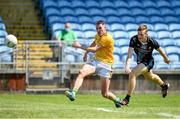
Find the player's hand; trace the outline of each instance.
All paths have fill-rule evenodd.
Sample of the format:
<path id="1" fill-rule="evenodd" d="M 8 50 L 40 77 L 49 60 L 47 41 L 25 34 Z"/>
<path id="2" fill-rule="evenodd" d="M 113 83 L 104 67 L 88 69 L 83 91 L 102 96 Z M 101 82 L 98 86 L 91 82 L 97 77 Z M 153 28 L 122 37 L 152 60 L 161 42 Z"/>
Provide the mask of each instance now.
<path id="1" fill-rule="evenodd" d="M 164 61 L 165 63 L 170 64 L 170 60 L 167 58 L 165 58 Z"/>
<path id="2" fill-rule="evenodd" d="M 83 59 L 84 62 L 88 61 L 87 60 L 87 54 L 89 53 L 85 52 Z"/>
<path id="3" fill-rule="evenodd" d="M 72 47 L 77 48 L 81 48 L 81 44 L 78 42 L 74 42 L 72 45 Z"/>
<path id="4" fill-rule="evenodd" d="M 129 74 L 131 71 L 130 67 L 129 66 L 125 66 L 125 73 Z"/>
<path id="5" fill-rule="evenodd" d="M 60 40 L 58 43 L 59 47 L 62 47 L 62 42 Z"/>

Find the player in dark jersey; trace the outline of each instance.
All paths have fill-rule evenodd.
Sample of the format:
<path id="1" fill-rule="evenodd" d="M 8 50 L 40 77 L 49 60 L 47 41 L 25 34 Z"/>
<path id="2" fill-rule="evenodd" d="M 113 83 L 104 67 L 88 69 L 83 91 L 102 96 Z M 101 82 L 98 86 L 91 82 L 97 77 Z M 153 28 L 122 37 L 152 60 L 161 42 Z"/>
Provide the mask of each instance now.
<path id="1" fill-rule="evenodd" d="M 129 74 L 129 80 L 128 91 L 126 96 L 123 100 L 122 103 L 123 105 L 127 105 L 129 103 L 130 99 L 131 96 L 136 84 L 136 77 L 140 75 L 141 74 L 147 79 L 151 80 L 160 85 L 162 89 L 162 96 L 165 97 L 166 97 L 168 91 L 169 83 L 165 82 L 162 81 L 160 77 L 152 72 L 152 70 L 154 63 L 154 59 L 152 55 L 153 50 L 155 49 L 161 54 L 164 59 L 164 62 L 168 64 L 170 63 L 170 61 L 167 56 L 165 52 L 163 50 L 159 45 L 158 42 L 149 36 L 148 35 L 148 29 L 146 25 L 140 25 L 138 29 L 138 34 L 132 37 L 129 44 L 128 54 L 127 56 L 125 68 L 125 72 Z M 133 50 L 137 56 L 137 66 L 135 67 L 131 70 L 130 68 L 130 64 L 131 58 L 133 54 Z"/>

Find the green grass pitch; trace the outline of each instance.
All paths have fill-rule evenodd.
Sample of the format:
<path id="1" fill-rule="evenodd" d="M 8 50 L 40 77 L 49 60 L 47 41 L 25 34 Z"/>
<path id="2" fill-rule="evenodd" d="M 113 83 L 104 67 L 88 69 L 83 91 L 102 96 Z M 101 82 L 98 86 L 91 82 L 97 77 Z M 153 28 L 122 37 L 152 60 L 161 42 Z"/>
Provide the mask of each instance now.
<path id="1" fill-rule="evenodd" d="M 160 94 L 136 94 L 132 97 L 131 102 L 129 106 L 125 106 L 122 108 L 115 108 L 113 102 L 110 101 L 104 98 L 99 94 L 89 95 L 78 95 L 77 100 L 73 102 L 69 101 L 64 95 L 60 94 L 43 94 L 39 95 L 35 94 L 18 94 L 0 93 L 0 118 L 60 118 L 58 119 L 67 118 L 75 119 L 78 118 L 93 118 L 102 119 L 131 118 L 160 118 L 164 119 L 169 118 L 180 118 L 180 93 L 170 93 L 167 98 L 162 98 Z M 124 94 L 119 97 L 124 97 Z"/>

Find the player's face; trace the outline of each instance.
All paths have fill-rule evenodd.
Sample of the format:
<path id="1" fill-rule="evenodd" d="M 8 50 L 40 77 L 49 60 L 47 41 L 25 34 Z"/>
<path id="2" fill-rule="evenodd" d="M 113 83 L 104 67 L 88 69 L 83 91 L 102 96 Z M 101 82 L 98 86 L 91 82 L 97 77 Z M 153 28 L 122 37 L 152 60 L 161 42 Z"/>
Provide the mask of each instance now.
<path id="1" fill-rule="evenodd" d="M 143 40 L 147 39 L 147 33 L 144 31 L 138 31 L 138 39 Z"/>
<path id="2" fill-rule="evenodd" d="M 102 35 L 106 33 L 106 29 L 105 25 L 101 24 L 100 24 L 96 26 L 96 28 L 98 35 L 102 36 Z"/>

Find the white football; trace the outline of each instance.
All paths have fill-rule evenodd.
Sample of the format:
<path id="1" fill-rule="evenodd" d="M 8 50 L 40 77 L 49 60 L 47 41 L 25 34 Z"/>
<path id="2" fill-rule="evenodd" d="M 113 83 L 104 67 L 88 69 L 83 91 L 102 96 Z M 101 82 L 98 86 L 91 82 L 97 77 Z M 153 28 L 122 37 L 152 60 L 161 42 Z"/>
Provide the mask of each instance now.
<path id="1" fill-rule="evenodd" d="M 16 36 L 15 36 L 11 34 L 10 34 L 8 35 L 7 35 L 5 39 L 5 43 L 7 47 L 14 48 L 17 44 L 17 40 Z"/>

